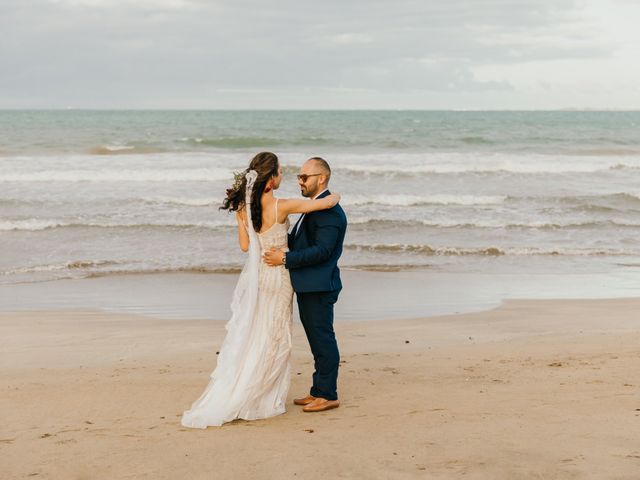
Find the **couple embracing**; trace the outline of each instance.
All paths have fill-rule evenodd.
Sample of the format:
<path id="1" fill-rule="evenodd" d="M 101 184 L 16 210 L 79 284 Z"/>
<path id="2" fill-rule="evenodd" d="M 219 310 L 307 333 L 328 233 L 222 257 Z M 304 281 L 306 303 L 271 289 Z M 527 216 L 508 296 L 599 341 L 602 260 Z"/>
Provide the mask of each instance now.
<path id="1" fill-rule="evenodd" d="M 300 317 L 313 355 L 315 369 L 309 394 L 293 401 L 307 412 L 316 412 L 338 407 L 337 384 L 339 353 L 333 326 L 333 308 L 342 287 L 337 262 L 341 254 L 347 223 L 345 213 L 338 204 L 340 197 L 327 190 L 332 171 L 326 161 L 318 157 L 307 160 L 297 176 L 302 195 L 312 200 L 275 198 L 274 194 L 282 179 L 282 169 L 275 153 L 263 152 L 254 156 L 245 172 L 237 175 L 221 208 L 236 212 L 240 248 L 249 254 L 233 294 L 231 305 L 232 316 L 225 326 L 227 332 L 219 353 L 217 365 L 203 393 L 183 415 L 181 422 L 183 426 L 197 428 L 221 425 L 236 419 L 254 420 L 268 418 L 285 412 L 291 369 L 290 365 L 293 294 L 295 290 Z M 302 214 L 290 233 L 289 214 Z"/>

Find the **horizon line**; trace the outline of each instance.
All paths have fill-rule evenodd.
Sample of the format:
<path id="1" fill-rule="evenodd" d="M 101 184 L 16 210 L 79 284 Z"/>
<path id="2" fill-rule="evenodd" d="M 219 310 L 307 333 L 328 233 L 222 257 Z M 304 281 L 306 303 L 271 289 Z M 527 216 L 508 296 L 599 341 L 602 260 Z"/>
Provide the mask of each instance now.
<path id="1" fill-rule="evenodd" d="M 114 112 L 119 111 L 123 112 L 132 111 L 199 112 L 323 112 L 406 112 L 640 112 L 640 108 L 602 108 L 572 107 L 541 109 L 481 109 L 470 108 L 432 109 L 421 109 L 411 108 L 405 109 L 383 108 L 365 108 L 343 109 L 319 108 L 259 108 L 255 109 L 245 108 L 145 108 L 134 107 L 130 108 L 105 108 L 71 107 L 25 108 L 17 107 L 13 108 L 0 107 L 0 112 L 29 111 L 95 111 Z"/>

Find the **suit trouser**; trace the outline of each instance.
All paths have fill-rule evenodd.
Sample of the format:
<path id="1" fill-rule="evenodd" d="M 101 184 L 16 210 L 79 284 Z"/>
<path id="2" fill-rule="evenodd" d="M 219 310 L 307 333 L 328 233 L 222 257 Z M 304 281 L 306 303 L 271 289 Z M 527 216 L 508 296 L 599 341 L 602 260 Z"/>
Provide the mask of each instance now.
<path id="1" fill-rule="evenodd" d="M 312 377 L 313 383 L 309 393 L 313 396 L 325 398 L 331 400 L 337 400 L 337 381 L 340 358 L 333 325 L 334 316 L 333 312 L 340 290 L 327 292 L 296 293 L 300 316 L 313 355 L 315 370 Z"/>

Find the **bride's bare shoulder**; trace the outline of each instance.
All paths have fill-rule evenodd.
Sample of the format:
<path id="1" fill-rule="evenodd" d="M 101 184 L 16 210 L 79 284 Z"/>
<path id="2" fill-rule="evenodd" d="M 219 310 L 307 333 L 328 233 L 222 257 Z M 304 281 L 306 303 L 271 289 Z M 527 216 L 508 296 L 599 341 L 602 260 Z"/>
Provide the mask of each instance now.
<path id="1" fill-rule="evenodd" d="M 284 198 L 278 198 L 278 211 L 289 214 L 294 213 L 301 203 L 306 201 L 306 199 Z"/>

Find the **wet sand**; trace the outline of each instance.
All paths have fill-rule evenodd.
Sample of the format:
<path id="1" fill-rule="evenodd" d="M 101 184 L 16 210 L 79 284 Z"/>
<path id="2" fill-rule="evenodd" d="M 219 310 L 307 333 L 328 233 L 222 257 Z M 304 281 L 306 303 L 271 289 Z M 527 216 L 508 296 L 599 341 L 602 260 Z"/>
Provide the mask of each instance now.
<path id="1" fill-rule="evenodd" d="M 481 311 L 497 307 L 502 301 L 512 299 L 552 299 L 557 298 L 578 299 L 634 298 L 640 296 L 640 269 L 630 268 L 624 274 L 571 272 L 557 273 L 514 273 L 458 272 L 449 273 L 436 269 L 419 269 L 396 272 L 364 271 L 343 269 L 341 273 L 344 288 L 336 305 L 336 321 L 404 319 Z M 159 273 L 155 274 L 126 274 L 89 278 L 66 279 L 57 281 L 13 284 L 0 284 L 0 311 L 88 309 L 149 316 L 166 319 L 227 319 L 230 315 L 230 299 L 238 278 L 237 274 L 189 273 Z"/>

